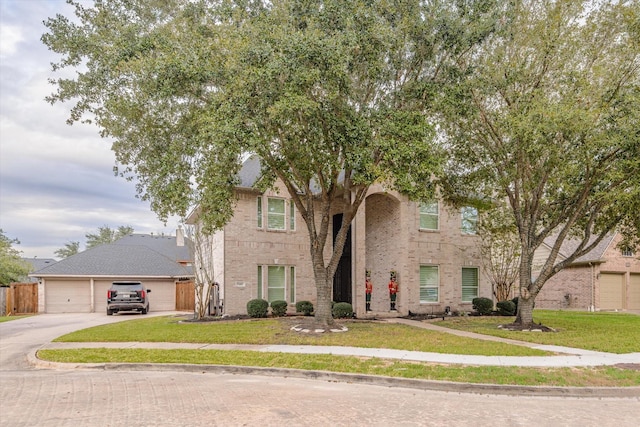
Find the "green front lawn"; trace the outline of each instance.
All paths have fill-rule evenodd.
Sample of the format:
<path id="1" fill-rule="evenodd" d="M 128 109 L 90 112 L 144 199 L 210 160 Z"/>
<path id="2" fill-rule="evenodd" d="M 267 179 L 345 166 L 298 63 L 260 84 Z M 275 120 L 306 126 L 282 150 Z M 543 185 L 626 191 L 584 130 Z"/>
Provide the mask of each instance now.
<path id="1" fill-rule="evenodd" d="M 195 350 L 117 349 L 98 348 L 94 349 L 40 350 L 37 357 L 52 361 L 82 363 L 180 363 L 271 367 L 357 373 L 395 377 L 497 384 L 590 387 L 640 386 L 640 370 L 616 367 L 566 368 L 533 368 L 447 365 L 345 356 L 271 353 L 231 350 Z M 465 338 L 409 326 L 378 322 L 350 321 L 342 322 L 349 327 L 349 332 L 308 335 L 292 332 L 289 328 L 299 320 L 290 318 L 225 321 L 196 323 L 182 322 L 180 317 L 154 317 L 121 322 L 82 330 L 60 337 L 55 341 L 72 342 L 163 342 L 252 344 L 328 345 L 399 349 L 456 354 L 505 355 L 521 356 L 549 354 L 525 347 Z M 447 318 L 436 325 L 526 341 L 619 353 L 640 352 L 640 316 L 615 313 L 581 313 L 561 311 L 535 311 L 535 321 L 557 329 L 557 333 L 509 332 L 498 329 L 497 325 L 511 322 L 514 318 L 488 317 Z"/>
<path id="2" fill-rule="evenodd" d="M 351 321 L 342 322 L 349 328 L 348 332 L 316 334 L 306 334 L 290 331 L 291 326 L 295 324 L 296 319 L 267 319 L 201 322 L 180 322 L 185 318 L 167 317 L 154 317 L 99 326 L 64 335 L 56 340 L 63 342 L 161 342 L 188 343 L 247 344 L 267 345 L 271 344 L 304 345 L 349 346 L 371 348 L 381 348 L 455 354 L 521 356 L 540 356 L 548 353 L 525 347 L 458 337 L 450 334 L 426 330 L 404 325 L 377 322 Z"/>
<path id="3" fill-rule="evenodd" d="M 444 321 L 436 324 L 446 327 L 489 335 L 536 343 L 571 347 L 622 354 L 640 352 L 640 315 L 606 312 L 598 312 L 594 313 L 586 312 L 535 310 L 534 315 L 534 322 L 556 329 L 557 333 L 523 332 L 507 331 L 499 329 L 498 325 L 512 322 L 515 318 L 490 316 L 484 317 L 464 317 L 448 318 Z"/>

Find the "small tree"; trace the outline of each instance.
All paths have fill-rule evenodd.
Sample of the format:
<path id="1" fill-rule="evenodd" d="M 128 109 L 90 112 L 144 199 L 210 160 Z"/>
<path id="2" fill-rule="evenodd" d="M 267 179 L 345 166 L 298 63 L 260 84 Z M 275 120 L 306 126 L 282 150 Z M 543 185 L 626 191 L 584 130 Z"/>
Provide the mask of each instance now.
<path id="1" fill-rule="evenodd" d="M 505 301 L 512 297 L 513 289 L 518 279 L 520 259 L 520 244 L 517 232 L 517 228 L 504 203 L 500 203 L 492 209 L 483 213 L 477 227 L 477 233 L 480 238 L 480 248 L 482 263 L 492 285 L 492 291 L 496 301 Z"/>
<path id="2" fill-rule="evenodd" d="M 213 257 L 214 241 L 214 235 L 205 232 L 200 222 L 186 227 L 186 235 L 191 241 L 189 245 L 194 265 L 195 291 L 195 296 L 196 302 L 194 315 L 195 319 L 199 320 L 205 317 L 212 293 L 212 289 L 215 282 L 214 255 Z"/>
<path id="3" fill-rule="evenodd" d="M 14 244 L 18 244 L 20 243 L 18 239 L 11 239 L 6 236 L 1 228 L 0 231 L 0 284 L 4 285 L 23 280 L 29 273 L 31 268 L 29 264 L 21 259 L 20 252 L 13 247 Z"/>

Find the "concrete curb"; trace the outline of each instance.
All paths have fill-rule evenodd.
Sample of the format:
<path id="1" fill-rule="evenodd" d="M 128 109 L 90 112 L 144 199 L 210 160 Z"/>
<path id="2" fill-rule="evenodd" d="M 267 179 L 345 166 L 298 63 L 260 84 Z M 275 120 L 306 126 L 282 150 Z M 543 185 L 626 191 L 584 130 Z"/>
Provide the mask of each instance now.
<path id="1" fill-rule="evenodd" d="M 307 379 L 331 382 L 338 382 L 375 385 L 379 386 L 459 393 L 521 396 L 599 398 L 619 398 L 640 399 L 640 387 L 570 387 L 524 386 L 468 383 L 399 378 L 359 374 L 339 373 L 324 371 L 277 368 L 250 367 L 230 365 L 165 364 L 135 363 L 96 363 L 92 364 L 64 363 L 46 361 L 37 358 L 36 351 L 28 353 L 27 359 L 32 366 L 43 369 L 83 369 L 129 371 L 197 372 L 224 375 L 234 375 L 238 374 L 277 377 Z"/>

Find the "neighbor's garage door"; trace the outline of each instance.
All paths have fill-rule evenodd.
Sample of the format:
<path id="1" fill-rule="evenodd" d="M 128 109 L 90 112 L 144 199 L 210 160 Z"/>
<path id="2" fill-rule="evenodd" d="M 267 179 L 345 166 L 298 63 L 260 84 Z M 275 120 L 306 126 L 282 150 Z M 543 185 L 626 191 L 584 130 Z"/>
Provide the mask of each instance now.
<path id="1" fill-rule="evenodd" d="M 633 310 L 640 310 L 640 274 L 630 274 L 630 280 L 628 298 L 628 309 Z"/>
<path id="2" fill-rule="evenodd" d="M 112 281 L 94 281 L 94 302 L 95 312 L 102 313 L 106 313 L 107 297 L 107 292 L 111 285 Z"/>
<path id="3" fill-rule="evenodd" d="M 607 310 L 620 309 L 624 308 L 624 274 L 602 273 L 600 277 L 600 309 Z"/>
<path id="4" fill-rule="evenodd" d="M 65 282 L 47 281 L 45 284 L 45 313 L 63 313 L 86 312 L 90 312 L 91 308 L 91 297 L 90 284 L 87 282 Z"/>
<path id="5" fill-rule="evenodd" d="M 171 311 L 175 310 L 175 291 L 176 293 L 175 282 L 161 282 L 143 281 L 146 287 L 152 291 L 149 295 L 150 311 Z"/>

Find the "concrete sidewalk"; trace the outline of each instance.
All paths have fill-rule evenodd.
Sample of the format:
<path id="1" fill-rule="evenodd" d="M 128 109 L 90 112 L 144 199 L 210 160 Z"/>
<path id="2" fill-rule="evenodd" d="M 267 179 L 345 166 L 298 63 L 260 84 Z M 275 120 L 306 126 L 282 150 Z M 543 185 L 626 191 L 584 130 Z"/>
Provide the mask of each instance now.
<path id="1" fill-rule="evenodd" d="M 558 354 L 549 356 L 497 356 L 463 355 L 436 353 L 389 349 L 332 346 L 278 345 L 238 345 L 183 343 L 120 342 L 114 343 L 95 342 L 83 343 L 47 343 L 40 349 L 96 348 L 187 349 L 210 350 L 246 350 L 263 352 L 344 355 L 449 364 L 496 366 L 545 367 L 578 367 L 626 364 L 640 364 L 640 353 L 618 354 L 592 351 L 574 348 L 537 344 L 449 329 L 426 322 L 396 318 L 385 321 L 399 323 L 474 339 L 486 340 L 529 347 Z M 32 359 L 37 364 L 37 360 L 34 353 Z"/>

